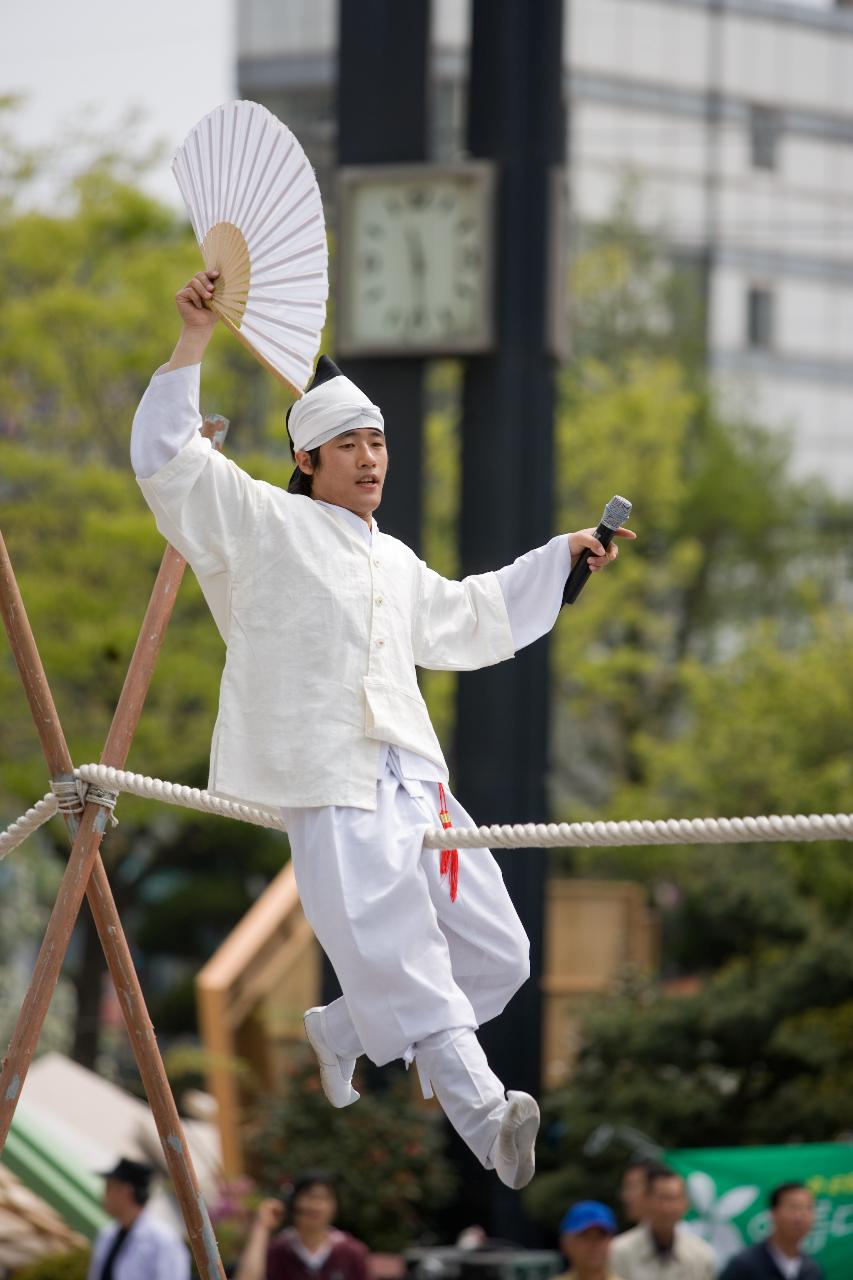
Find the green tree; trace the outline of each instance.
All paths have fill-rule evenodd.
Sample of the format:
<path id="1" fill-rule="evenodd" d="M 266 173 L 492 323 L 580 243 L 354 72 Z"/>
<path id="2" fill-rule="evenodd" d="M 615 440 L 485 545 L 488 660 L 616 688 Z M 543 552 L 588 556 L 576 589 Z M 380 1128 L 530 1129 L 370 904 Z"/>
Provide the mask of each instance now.
<path id="1" fill-rule="evenodd" d="M 179 329 L 172 300 L 175 290 L 200 264 L 198 250 L 183 218 L 141 193 L 130 178 L 136 156 L 121 160 L 99 146 L 49 213 L 27 202 L 28 186 L 55 157 L 23 153 L 14 143 L 9 103 L 0 103 L 0 266 L 8 293 L 0 325 L 0 500 L 4 533 L 75 763 L 98 759 L 164 547 L 129 470 L 128 445 L 132 414 L 154 369 L 168 358 Z M 285 841 L 253 827 L 207 821 L 124 797 L 118 806 L 120 825 L 104 841 L 103 852 L 118 903 L 131 935 L 146 939 L 142 963 L 149 991 L 178 986 L 151 1001 L 169 1027 L 192 1028 L 191 973 L 239 917 L 288 855 Z M 191 572 L 186 576 L 127 767 L 203 786 L 224 651 Z M 205 363 L 202 411 L 225 411 L 235 422 L 227 448 L 257 474 L 280 483 L 289 470 L 281 421 L 287 398 L 239 346 L 222 332 Z M 5 824 L 47 790 L 46 769 L 11 656 L 5 646 L 0 655 L 0 803 Z M 97 1060 L 102 957 L 88 912 L 83 908 L 74 950 L 73 975 L 78 994 L 72 1052 L 89 1066 Z M 45 898 L 68 846 L 63 825 L 53 821 L 40 845 L 59 854 L 52 873 L 40 881 Z M 8 863 L 7 876 L 15 878 L 20 859 L 33 854 L 34 842 Z M 18 936 L 16 955 L 26 955 L 27 937 Z"/>
<path id="2" fill-rule="evenodd" d="M 558 435 L 562 526 L 571 527 L 573 510 L 598 510 L 614 489 L 634 499 L 639 543 L 626 549 L 615 571 L 593 585 L 555 638 L 556 799 L 562 816 L 620 818 L 849 810 L 853 765 L 853 681 L 849 656 L 853 630 L 844 584 L 845 554 L 836 550 L 839 534 L 849 541 L 851 510 L 814 484 L 791 482 L 784 437 L 724 413 L 680 324 L 690 314 L 689 289 L 679 292 L 648 239 L 617 225 L 601 229 L 577 268 L 582 343 L 566 381 Z M 849 845 L 778 843 L 765 846 L 592 850 L 558 854 L 554 863 L 564 872 L 644 880 L 661 919 L 664 974 L 694 976 L 692 994 L 680 995 L 629 974 L 583 1012 L 577 1064 L 570 1080 L 546 1100 L 539 1173 L 527 1200 L 542 1221 L 553 1223 L 570 1198 L 593 1193 L 612 1200 L 627 1151 L 618 1145 L 579 1157 L 597 1126 L 639 1130 L 662 1147 L 831 1139 L 851 1124 L 847 1051 L 853 995 L 849 931 L 853 898 Z"/>
<path id="3" fill-rule="evenodd" d="M 667 997 L 653 984 L 629 981 L 590 1008 L 585 1019 L 583 1043 L 570 1083 L 547 1098 L 537 1179 L 528 1193 L 532 1210 L 545 1222 L 553 1222 L 570 1198 L 595 1192 L 612 1201 L 626 1151 L 611 1148 L 601 1156 L 578 1160 L 584 1143 L 600 1124 L 633 1126 L 665 1148 L 833 1140 L 853 1125 L 853 1099 L 850 1050 L 853 1033 L 853 947 L 848 929 L 817 928 L 796 946 L 765 946 L 759 954 L 732 960 L 689 996 Z"/>

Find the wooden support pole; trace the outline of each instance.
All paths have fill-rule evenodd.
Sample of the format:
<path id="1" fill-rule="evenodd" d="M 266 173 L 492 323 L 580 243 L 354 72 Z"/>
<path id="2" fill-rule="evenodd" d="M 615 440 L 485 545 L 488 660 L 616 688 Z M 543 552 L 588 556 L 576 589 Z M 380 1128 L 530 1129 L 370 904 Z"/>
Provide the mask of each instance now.
<path id="1" fill-rule="evenodd" d="M 76 815 L 64 814 L 74 842 L 58 895 L 0 1075 L 0 1147 L 2 1151 L 26 1075 L 33 1056 L 84 894 L 88 900 L 116 991 L 186 1225 L 189 1242 L 202 1280 L 224 1280 L 224 1271 L 139 981 L 99 852 L 111 809 L 105 804 L 87 803 L 80 822 Z M 118 768 L 123 768 L 187 563 L 171 546 L 166 548 L 100 762 Z M 0 607 L 52 778 L 73 777 L 73 765 L 6 547 L 0 532 Z M 221 442 L 221 418 L 205 423 L 204 433 Z"/>

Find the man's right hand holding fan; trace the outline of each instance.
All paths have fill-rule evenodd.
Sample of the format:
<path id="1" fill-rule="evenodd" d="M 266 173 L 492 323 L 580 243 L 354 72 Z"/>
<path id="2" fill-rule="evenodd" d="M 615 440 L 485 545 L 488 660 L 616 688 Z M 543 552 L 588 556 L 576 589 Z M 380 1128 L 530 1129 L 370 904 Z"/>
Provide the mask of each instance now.
<path id="1" fill-rule="evenodd" d="M 196 273 L 176 295 L 176 306 L 183 325 L 182 331 L 171 358 L 164 370 L 168 371 L 200 363 L 218 319 L 216 312 L 204 305 L 213 295 L 213 286 L 219 273 L 215 271 Z"/>

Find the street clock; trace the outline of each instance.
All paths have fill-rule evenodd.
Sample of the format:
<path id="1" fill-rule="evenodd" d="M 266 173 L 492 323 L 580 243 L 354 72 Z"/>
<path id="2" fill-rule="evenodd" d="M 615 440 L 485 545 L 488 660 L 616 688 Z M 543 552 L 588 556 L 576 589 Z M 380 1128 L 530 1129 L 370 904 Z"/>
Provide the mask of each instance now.
<path id="1" fill-rule="evenodd" d="M 339 172 L 338 211 L 336 351 L 345 356 L 421 356 L 476 353 L 489 350 L 493 342 L 493 230 L 495 169 L 489 162 L 474 162 L 452 166 L 394 165 L 344 168 Z"/>

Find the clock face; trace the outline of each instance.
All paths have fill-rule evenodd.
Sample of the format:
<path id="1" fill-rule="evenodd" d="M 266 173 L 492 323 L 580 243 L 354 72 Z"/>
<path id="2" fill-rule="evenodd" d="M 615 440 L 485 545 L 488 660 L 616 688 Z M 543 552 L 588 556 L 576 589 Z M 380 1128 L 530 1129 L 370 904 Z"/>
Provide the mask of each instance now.
<path id="1" fill-rule="evenodd" d="M 490 345 L 491 277 L 491 204 L 492 172 L 488 166 L 473 165 L 456 171 L 409 167 L 390 178 L 388 168 L 355 171 L 342 185 L 341 217 L 344 234 L 340 250 L 340 301 L 338 345 L 343 354 L 438 352 L 484 350 Z"/>

